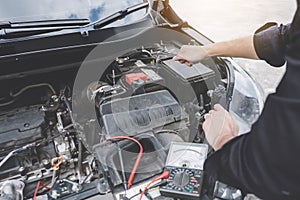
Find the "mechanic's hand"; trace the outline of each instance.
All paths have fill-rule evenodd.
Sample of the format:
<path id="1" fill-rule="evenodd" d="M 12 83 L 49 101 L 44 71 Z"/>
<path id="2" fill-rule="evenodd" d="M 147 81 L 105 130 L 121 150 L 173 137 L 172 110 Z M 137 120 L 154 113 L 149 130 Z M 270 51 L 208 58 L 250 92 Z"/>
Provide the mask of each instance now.
<path id="1" fill-rule="evenodd" d="M 202 46 L 184 45 L 183 45 L 177 55 L 177 56 L 174 57 L 174 60 L 178 61 L 183 64 L 186 64 L 187 66 L 191 66 L 194 64 L 199 62 L 204 59 L 208 57 L 208 55 L 204 48 Z"/>
<path id="2" fill-rule="evenodd" d="M 215 149 L 213 150 L 218 150 L 226 143 L 230 140 L 237 136 L 238 132 L 238 125 L 236 121 L 233 116 L 230 115 L 221 105 L 217 104 L 216 103 L 213 110 L 209 111 L 209 113 L 204 116 L 205 120 L 202 126 L 209 144 Z"/>

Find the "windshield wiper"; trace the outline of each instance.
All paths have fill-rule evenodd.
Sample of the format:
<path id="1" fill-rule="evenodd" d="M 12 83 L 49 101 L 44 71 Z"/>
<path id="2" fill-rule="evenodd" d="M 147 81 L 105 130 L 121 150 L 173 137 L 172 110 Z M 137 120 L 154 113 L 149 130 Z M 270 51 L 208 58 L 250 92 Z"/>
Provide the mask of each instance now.
<path id="1" fill-rule="evenodd" d="M 72 29 L 86 27 L 93 26 L 94 29 L 99 29 L 118 20 L 122 19 L 128 15 L 135 12 L 145 8 L 149 7 L 149 2 L 138 4 L 119 11 L 105 18 L 92 23 L 87 19 L 75 19 L 53 20 L 38 21 L 18 22 L 0 22 L 0 39 L 8 39 L 35 35 L 42 34 L 65 29 Z"/>
<path id="2" fill-rule="evenodd" d="M 64 29 L 70 29 L 79 28 L 90 23 L 89 19 L 62 19 L 60 20 L 52 20 L 36 21 L 14 22 L 0 22 L 0 39 L 7 39 L 21 37 L 29 36 L 57 31 Z"/>
<path id="3" fill-rule="evenodd" d="M 99 29 L 105 26 L 121 19 L 122 19 L 128 15 L 132 13 L 148 7 L 149 5 L 149 3 L 147 2 L 139 4 L 127 8 L 123 10 L 121 10 L 107 17 L 96 22 L 92 24 L 94 28 L 95 29 Z"/>
<path id="4" fill-rule="evenodd" d="M 62 26 L 82 26 L 90 23 L 89 19 L 60 19 L 56 20 L 51 20 L 33 21 L 15 22 L 6 21 L 2 22 L 0 22 L 0 29 L 7 28 L 33 28 L 46 27 L 50 27 L 57 26 L 55 27 Z"/>

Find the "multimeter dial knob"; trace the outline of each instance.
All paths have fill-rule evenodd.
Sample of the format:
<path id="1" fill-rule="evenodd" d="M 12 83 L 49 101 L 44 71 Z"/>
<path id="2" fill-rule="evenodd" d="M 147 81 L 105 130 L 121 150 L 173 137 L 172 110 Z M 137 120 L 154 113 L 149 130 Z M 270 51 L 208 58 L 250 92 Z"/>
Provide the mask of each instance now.
<path id="1" fill-rule="evenodd" d="M 174 176 L 174 185 L 176 185 L 178 187 L 183 187 L 187 185 L 188 183 L 189 185 L 190 179 L 190 175 L 184 171 L 182 172 L 183 171 L 176 173 Z"/>

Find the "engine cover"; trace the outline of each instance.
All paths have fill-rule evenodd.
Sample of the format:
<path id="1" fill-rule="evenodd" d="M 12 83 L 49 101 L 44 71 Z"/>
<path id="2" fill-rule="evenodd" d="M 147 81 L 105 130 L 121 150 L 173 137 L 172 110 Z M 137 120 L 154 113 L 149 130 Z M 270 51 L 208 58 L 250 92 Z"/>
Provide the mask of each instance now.
<path id="1" fill-rule="evenodd" d="M 44 116 L 45 118 L 45 112 L 39 110 L 40 106 L 30 106 L 32 107 L 27 107 L 15 110 L 8 113 L 4 113 L 0 115 L 0 146 L 2 150 L 6 148 L 15 146 L 19 146 L 33 142 L 38 139 L 42 138 L 43 126 L 45 121 Z"/>
<path id="2" fill-rule="evenodd" d="M 151 130 L 158 127 L 175 122 L 188 119 L 187 115 L 182 109 L 179 104 L 173 96 L 166 90 L 161 90 L 163 91 L 158 91 L 134 96 L 115 100 L 102 104 L 99 111 L 102 118 L 102 124 L 106 133 L 108 138 L 119 135 L 136 135 L 136 134 Z"/>

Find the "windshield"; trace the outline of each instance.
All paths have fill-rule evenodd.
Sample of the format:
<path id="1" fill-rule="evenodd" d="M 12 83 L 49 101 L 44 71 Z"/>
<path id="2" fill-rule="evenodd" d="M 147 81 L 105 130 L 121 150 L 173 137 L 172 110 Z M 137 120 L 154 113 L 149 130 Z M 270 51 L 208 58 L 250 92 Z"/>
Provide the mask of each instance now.
<path id="1" fill-rule="evenodd" d="M 0 8 L 0 21 L 8 21 L 12 22 L 31 21 L 47 20 L 68 19 L 88 19 L 93 22 L 106 17 L 113 13 L 128 7 L 144 2 L 144 0 L 41 0 L 43 1 L 37 0 L 2 0 Z M 110 26 L 122 25 L 141 19 L 145 15 L 146 9 L 144 9 L 127 16 L 127 17 L 112 24 Z"/>

